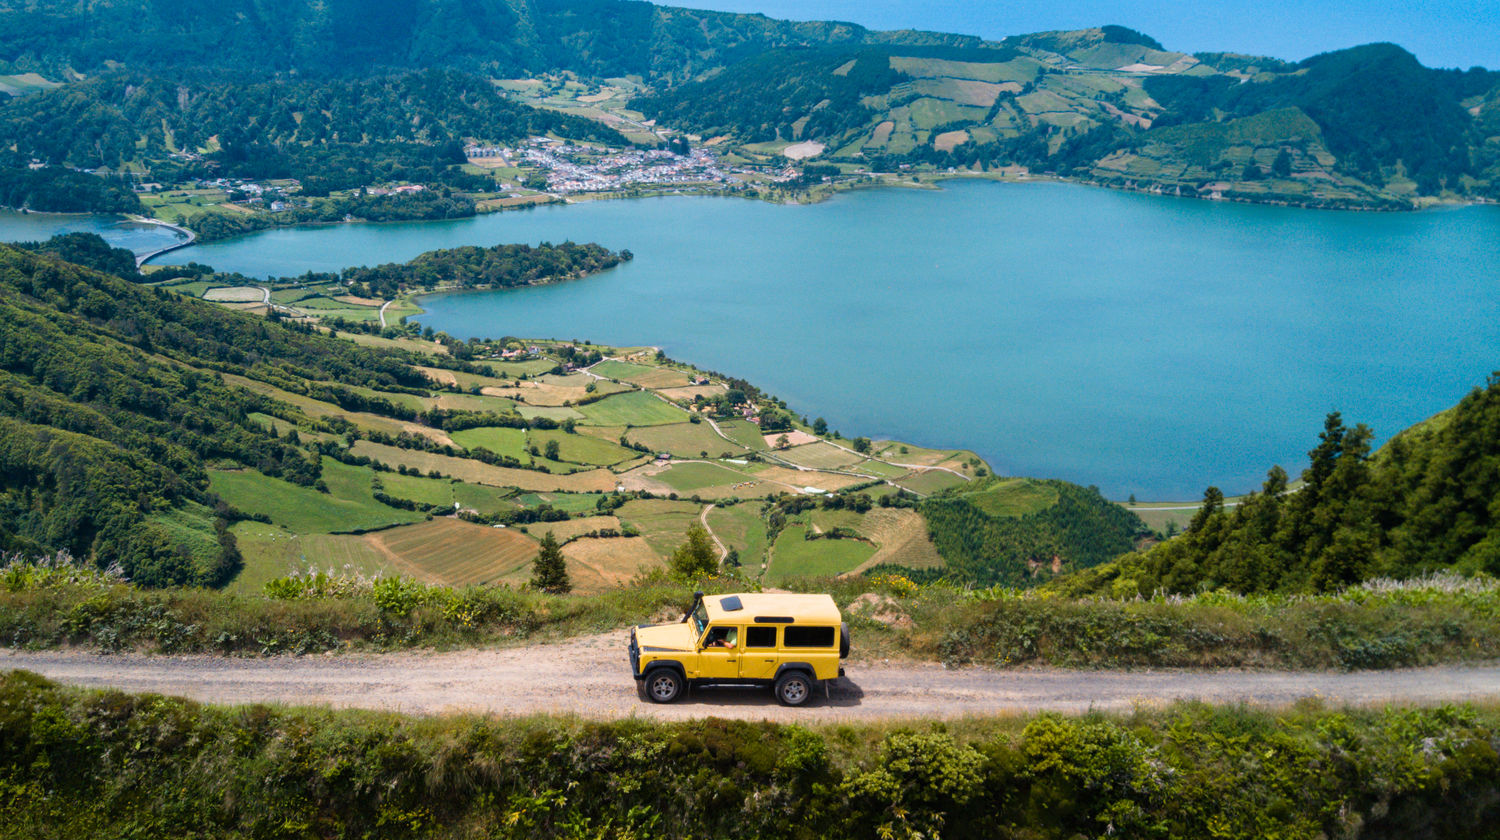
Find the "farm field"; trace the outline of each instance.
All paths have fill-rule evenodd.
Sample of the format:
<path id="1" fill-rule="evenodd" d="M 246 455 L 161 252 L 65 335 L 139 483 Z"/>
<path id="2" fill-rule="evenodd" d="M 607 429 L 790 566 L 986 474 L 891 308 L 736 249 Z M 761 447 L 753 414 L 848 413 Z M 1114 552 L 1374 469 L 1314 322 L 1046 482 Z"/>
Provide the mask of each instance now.
<path id="1" fill-rule="evenodd" d="M 585 538 L 574 540 L 562 548 L 574 591 L 587 594 L 601 591 L 628 581 L 641 572 L 663 566 L 665 561 L 642 537 L 622 537 L 618 538 Z"/>
<path id="2" fill-rule="evenodd" d="M 616 379 L 649 389 L 675 388 L 687 386 L 690 381 L 687 374 L 676 370 L 606 359 L 592 366 L 589 371 L 599 376 Z"/>
<path id="3" fill-rule="evenodd" d="M 367 457 L 393 467 L 404 465 L 425 474 L 435 470 L 445 476 L 475 483 L 537 491 L 606 492 L 615 488 L 615 476 L 606 470 L 590 470 L 570 475 L 557 475 L 528 470 L 497 467 L 467 459 L 378 444 L 367 440 L 356 441 L 352 451 L 356 456 Z"/>
<path id="4" fill-rule="evenodd" d="M 538 539 L 549 532 L 561 543 L 591 532 L 612 529 L 618 531 L 623 525 L 617 517 L 611 516 L 596 516 L 553 522 L 539 522 L 524 526 L 525 533 Z"/>
<path id="5" fill-rule="evenodd" d="M 890 564 L 913 568 L 941 568 L 945 563 L 929 538 L 927 523 L 919 513 L 910 509 L 894 508 L 876 508 L 863 515 L 863 521 L 858 530 L 877 544 L 878 550 L 862 564 L 850 571 L 857 572 L 878 564 Z"/>
<path id="6" fill-rule="evenodd" d="M 638 426 L 661 425 L 687 421 L 687 413 L 650 393 L 638 391 L 609 397 L 601 401 L 582 406 L 578 410 L 586 418 L 586 422 L 593 425 Z"/>
<path id="7" fill-rule="evenodd" d="M 712 531 L 730 548 L 739 551 L 739 562 L 752 575 L 759 573 L 765 563 L 768 544 L 766 526 L 760 512 L 760 502 L 750 502 L 727 506 L 715 506 L 708 514 L 707 519 Z"/>
<path id="8" fill-rule="evenodd" d="M 693 423 L 692 422 L 634 428 L 624 432 L 628 441 L 644 445 L 653 452 L 667 452 L 678 458 L 721 457 L 727 452 L 730 457 L 737 457 L 749 451 L 744 447 L 720 437 L 707 422 Z"/>
<path id="9" fill-rule="evenodd" d="M 771 557 L 765 576 L 766 581 L 774 584 L 797 576 L 808 575 L 831 576 L 848 572 L 868 560 L 875 552 L 875 547 L 865 542 L 849 539 L 806 539 L 807 529 L 805 525 L 788 525 L 777 538 L 771 550 Z"/>
<path id="10" fill-rule="evenodd" d="M 528 435 L 531 444 L 544 450 L 550 440 L 558 443 L 560 460 L 586 465 L 607 466 L 636 457 L 638 453 L 620 446 L 616 443 L 581 434 L 572 434 L 559 430 L 548 430 L 532 429 Z"/>
<path id="11" fill-rule="evenodd" d="M 923 495 L 929 495 L 944 489 L 961 485 L 966 482 L 964 478 L 942 470 L 929 470 L 915 473 L 907 478 L 900 479 L 897 483 L 904 488 Z"/>
<path id="12" fill-rule="evenodd" d="M 751 480 L 748 476 L 717 464 L 702 462 L 673 463 L 668 469 L 654 476 L 656 480 L 680 492 L 689 494 L 713 487 L 723 487 Z"/>
<path id="13" fill-rule="evenodd" d="M 484 448 L 498 455 L 503 455 L 515 458 L 523 463 L 530 463 L 530 455 L 527 449 L 527 435 L 525 429 L 506 427 L 478 427 L 450 433 L 454 442 L 467 449 Z"/>
<path id="14" fill-rule="evenodd" d="M 525 507 L 537 507 L 544 504 L 571 513 L 587 512 L 596 510 L 599 496 L 594 494 L 570 493 L 527 493 L 516 497 L 515 502 Z"/>
<path id="15" fill-rule="evenodd" d="M 304 573 L 311 569 L 338 574 L 370 576 L 395 573 L 395 566 L 368 542 L 368 536 L 333 534 L 294 534 L 277 526 L 248 521 L 235 524 L 232 529 L 244 561 L 243 569 L 227 587 L 228 591 L 246 594 L 260 594 L 267 581 L 295 572 Z"/>
<path id="16" fill-rule="evenodd" d="M 742 420 L 733 420 L 718 423 L 719 428 L 725 435 L 748 449 L 756 451 L 762 451 L 769 448 L 764 439 L 764 435 L 758 425 Z"/>
<path id="17" fill-rule="evenodd" d="M 861 456 L 829 443 L 821 441 L 780 450 L 776 453 L 778 457 L 797 465 L 820 469 L 845 469 L 865 459 Z"/>
<path id="18" fill-rule="evenodd" d="M 615 512 L 620 521 L 635 527 L 650 546 L 663 557 L 669 556 L 684 541 L 687 528 L 699 519 L 700 506 L 693 502 L 658 499 L 644 500 L 629 501 Z"/>
<path id="19" fill-rule="evenodd" d="M 439 517 L 428 521 L 367 535 L 371 544 L 405 574 L 433 583 L 456 586 L 497 582 L 522 570 L 527 571 L 537 552 L 536 542 L 514 529 L 487 527 L 447 517 Z"/>
<path id="20" fill-rule="evenodd" d="M 210 489 L 231 505 L 248 513 L 266 515 L 276 524 L 298 533 L 332 533 L 379 528 L 420 519 L 423 514 L 391 508 L 373 500 L 367 483 L 362 493 L 346 485 L 343 496 L 336 492 L 327 495 L 249 470 L 222 470 L 210 469 Z"/>
<path id="21" fill-rule="evenodd" d="M 997 517 L 1017 517 L 1047 509 L 1058 501 L 1058 493 L 1056 489 L 1041 482 L 1023 478 L 1006 479 L 979 491 L 964 493 L 962 497 L 987 514 Z"/>

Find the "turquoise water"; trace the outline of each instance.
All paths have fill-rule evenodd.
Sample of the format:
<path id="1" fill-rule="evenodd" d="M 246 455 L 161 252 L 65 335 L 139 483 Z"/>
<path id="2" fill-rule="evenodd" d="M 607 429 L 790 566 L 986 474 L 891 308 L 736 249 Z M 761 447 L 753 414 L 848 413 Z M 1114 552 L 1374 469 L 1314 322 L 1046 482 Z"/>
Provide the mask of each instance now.
<path id="1" fill-rule="evenodd" d="M 422 322 L 458 336 L 515 334 L 661 346 L 673 357 L 746 378 L 847 434 L 893 437 L 926 445 L 972 448 L 1004 473 L 1056 477 L 1099 486 L 1111 497 L 1196 498 L 1209 483 L 1235 493 L 1256 487 L 1272 463 L 1299 471 L 1329 409 L 1374 427 L 1380 439 L 1451 404 L 1500 366 L 1500 207 L 1482 207 L 1403 214 L 1336 213 L 1170 199 L 1053 183 L 950 182 L 940 191 L 880 190 L 846 193 L 817 206 L 789 207 L 729 198 L 669 198 L 584 203 L 449 222 L 336 226 L 275 231 L 171 253 L 165 262 L 196 261 L 261 277 L 408 259 L 425 250 L 458 245 L 574 240 L 633 250 L 637 259 L 621 268 L 574 283 L 519 290 L 428 297 Z"/>
<path id="2" fill-rule="evenodd" d="M 55 235 L 74 232 L 97 233 L 109 240 L 115 247 L 127 248 L 139 255 L 172 244 L 185 238 L 181 233 L 161 226 L 130 221 L 122 217 L 109 215 L 35 213 L 22 213 L 14 210 L 0 209 L 0 241 L 45 241 Z"/>

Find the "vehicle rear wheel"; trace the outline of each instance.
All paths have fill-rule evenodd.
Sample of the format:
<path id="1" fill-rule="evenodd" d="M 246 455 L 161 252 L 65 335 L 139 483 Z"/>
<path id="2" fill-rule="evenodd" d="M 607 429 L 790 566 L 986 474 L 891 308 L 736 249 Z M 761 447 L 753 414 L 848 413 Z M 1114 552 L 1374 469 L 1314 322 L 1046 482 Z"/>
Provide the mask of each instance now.
<path id="1" fill-rule="evenodd" d="M 812 682 L 808 675 L 800 671 L 792 671 L 784 674 L 776 680 L 773 691 L 778 702 L 786 706 L 800 706 L 806 703 L 812 694 Z"/>
<path id="2" fill-rule="evenodd" d="M 646 693 L 650 700 L 656 703 L 669 703 L 674 701 L 682 694 L 684 686 L 684 680 L 675 670 L 664 668 L 659 668 L 648 674 L 644 680 Z"/>

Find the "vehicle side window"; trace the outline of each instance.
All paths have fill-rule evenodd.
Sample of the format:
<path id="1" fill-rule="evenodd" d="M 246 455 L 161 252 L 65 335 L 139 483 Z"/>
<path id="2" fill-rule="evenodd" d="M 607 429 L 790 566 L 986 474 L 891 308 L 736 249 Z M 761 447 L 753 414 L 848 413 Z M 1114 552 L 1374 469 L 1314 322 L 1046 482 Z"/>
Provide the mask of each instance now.
<path id="1" fill-rule="evenodd" d="M 746 643 L 746 648 L 775 648 L 777 627 L 772 626 L 757 626 L 747 628 Z"/>
<path id="2" fill-rule="evenodd" d="M 791 648 L 820 648 L 833 647 L 835 643 L 835 628 L 827 626 L 792 626 L 784 627 L 784 646 Z"/>
<path id="3" fill-rule="evenodd" d="M 733 648 L 737 646 L 737 628 L 731 627 L 711 627 L 705 637 L 703 647 L 708 648 Z"/>

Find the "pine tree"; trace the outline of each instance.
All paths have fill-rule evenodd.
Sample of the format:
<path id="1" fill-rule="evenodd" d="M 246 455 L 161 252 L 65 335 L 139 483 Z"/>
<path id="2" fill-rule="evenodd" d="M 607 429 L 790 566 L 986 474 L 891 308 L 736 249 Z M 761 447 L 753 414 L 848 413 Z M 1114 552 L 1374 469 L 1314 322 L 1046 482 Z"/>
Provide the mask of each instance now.
<path id="1" fill-rule="evenodd" d="M 718 567 L 718 554 L 709 534 L 701 525 L 693 524 L 687 529 L 685 542 L 675 551 L 670 560 L 669 565 L 673 574 L 685 579 L 697 579 L 712 574 Z"/>
<path id="2" fill-rule="evenodd" d="M 549 532 L 542 537 L 539 553 L 533 563 L 533 574 L 530 585 L 538 590 L 554 594 L 563 594 L 572 590 L 565 561 L 556 538 Z"/>

